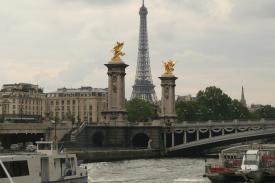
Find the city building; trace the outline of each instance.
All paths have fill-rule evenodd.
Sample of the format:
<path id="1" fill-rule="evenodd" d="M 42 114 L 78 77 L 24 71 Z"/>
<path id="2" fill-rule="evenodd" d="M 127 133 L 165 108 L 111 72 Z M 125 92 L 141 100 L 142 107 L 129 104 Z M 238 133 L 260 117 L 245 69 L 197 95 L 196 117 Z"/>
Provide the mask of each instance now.
<path id="1" fill-rule="evenodd" d="M 257 104 L 251 104 L 251 105 L 248 109 L 250 112 L 254 112 L 263 108 L 264 106 L 265 105 Z"/>
<path id="2" fill-rule="evenodd" d="M 45 112 L 46 94 L 44 93 L 42 88 L 38 88 L 40 86 L 27 83 L 20 83 L 16 84 L 4 84 L 0 92 L 0 112 L 1 120 L 17 122 L 24 121 L 41 121 L 45 116 Z"/>
<path id="3" fill-rule="evenodd" d="M 177 102 L 184 101 L 182 102 L 191 101 L 195 101 L 196 99 L 196 97 L 192 97 L 190 93 L 189 95 L 181 96 L 178 95 L 176 100 Z"/>
<path id="4" fill-rule="evenodd" d="M 70 120 L 76 123 L 88 122 L 89 123 L 96 123 L 102 120 L 101 112 L 106 108 L 107 104 L 107 97 L 108 89 L 95 88 L 89 87 L 82 87 L 77 89 L 73 88 L 61 88 L 54 92 L 47 93 L 47 106 L 49 113 L 49 118 L 56 120 Z"/>
<path id="5" fill-rule="evenodd" d="M 131 95 L 131 99 L 135 98 L 139 98 L 150 102 L 157 102 L 157 97 L 155 91 L 151 73 L 150 63 L 149 50 L 148 42 L 147 23 L 147 17 L 148 11 L 144 4 L 144 0 L 143 3 L 139 11 L 140 19 L 139 41 L 138 52 L 137 66 L 136 71 L 135 82 L 133 86 L 133 90 Z"/>

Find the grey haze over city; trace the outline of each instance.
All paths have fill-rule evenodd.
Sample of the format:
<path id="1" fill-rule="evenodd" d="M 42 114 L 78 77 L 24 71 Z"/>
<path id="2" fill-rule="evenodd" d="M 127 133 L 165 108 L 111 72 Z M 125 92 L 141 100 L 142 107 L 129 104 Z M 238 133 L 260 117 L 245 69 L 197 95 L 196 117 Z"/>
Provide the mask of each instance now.
<path id="1" fill-rule="evenodd" d="M 146 0 L 145 4 L 148 9 L 148 32 L 152 75 L 158 97 L 160 98 L 160 82 L 158 78 L 163 72 L 162 62 L 168 59 L 173 59 L 177 61 L 174 74 L 178 77 L 176 95 L 196 94 L 198 90 L 213 85 L 219 87 L 233 98 L 240 99 L 241 95 L 241 86 L 244 85 L 247 104 L 255 103 L 275 105 L 275 87 L 274 83 L 275 73 L 275 0 L 269 0 Z M 109 61 L 112 55 L 111 50 L 117 40 L 125 42 L 124 50 L 126 54 L 122 59 L 131 66 L 127 68 L 126 85 L 126 95 L 129 99 L 134 81 L 138 47 L 139 17 L 138 13 L 142 0 L 20 0 L 0 1 L 0 64 L 0 84 L 20 82 L 30 82 L 42 86 L 46 92 L 55 90 L 61 87 L 72 87 L 89 86 L 101 88 L 107 87 L 107 68 L 103 65 Z"/>

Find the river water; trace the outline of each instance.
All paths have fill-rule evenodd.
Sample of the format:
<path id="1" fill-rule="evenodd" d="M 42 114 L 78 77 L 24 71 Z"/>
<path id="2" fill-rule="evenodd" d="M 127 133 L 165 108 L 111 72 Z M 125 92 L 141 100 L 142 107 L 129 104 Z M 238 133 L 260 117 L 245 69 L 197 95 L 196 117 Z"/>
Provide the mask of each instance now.
<path id="1" fill-rule="evenodd" d="M 152 159 L 130 160 L 111 162 L 105 162 L 85 164 L 87 165 L 89 178 L 89 183 L 119 183 L 123 182 L 128 183 L 171 183 L 175 182 L 184 183 L 209 183 L 208 179 L 203 177 L 204 172 L 205 160 L 203 159 L 177 158 L 169 158 L 165 159 Z M 208 159 L 207 161 L 212 163 L 219 161 L 216 159 Z"/>

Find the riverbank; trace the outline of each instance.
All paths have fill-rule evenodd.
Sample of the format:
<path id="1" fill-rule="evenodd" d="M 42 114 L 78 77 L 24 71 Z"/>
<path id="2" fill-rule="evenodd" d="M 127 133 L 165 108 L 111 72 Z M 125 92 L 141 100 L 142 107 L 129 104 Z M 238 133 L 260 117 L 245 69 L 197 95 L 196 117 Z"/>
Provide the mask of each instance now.
<path id="1" fill-rule="evenodd" d="M 124 160 L 135 159 L 142 159 L 157 158 L 161 157 L 161 152 L 160 150 L 148 149 L 106 149 L 102 150 L 84 149 L 71 149 L 67 151 L 70 153 L 76 154 L 78 159 L 79 160 L 83 161 L 85 163 L 93 162 L 112 161 Z"/>

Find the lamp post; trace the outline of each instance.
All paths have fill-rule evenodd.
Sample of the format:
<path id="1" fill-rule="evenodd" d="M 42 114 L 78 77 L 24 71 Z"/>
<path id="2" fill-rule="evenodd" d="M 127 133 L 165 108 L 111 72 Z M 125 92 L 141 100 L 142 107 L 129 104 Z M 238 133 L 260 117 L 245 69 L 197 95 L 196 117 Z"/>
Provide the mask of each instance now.
<path id="1" fill-rule="evenodd" d="M 19 95 L 20 103 L 20 120 L 22 123 L 23 113 L 23 94 L 21 94 Z"/>
<path id="2" fill-rule="evenodd" d="M 55 120 L 54 123 L 54 129 L 55 131 L 54 140 L 56 143 L 57 140 L 56 127 L 57 122 Z"/>
<path id="3" fill-rule="evenodd" d="M 207 120 L 214 120 L 212 119 L 213 117 L 213 112 L 211 108 L 208 109 L 209 115 L 209 119 Z"/>
<path id="4" fill-rule="evenodd" d="M 52 120 L 52 122 L 54 125 L 54 146 L 57 151 L 57 139 L 56 128 L 57 122 L 54 120 Z"/>
<path id="5" fill-rule="evenodd" d="M 55 117 L 57 118 L 53 121 L 54 125 L 55 132 L 54 139 L 55 144 L 57 144 L 57 128 L 56 130 L 57 124 L 58 116 Z M 59 110 L 59 107 L 58 106 L 55 108 L 56 114 Z"/>
<path id="6" fill-rule="evenodd" d="M 77 104 L 78 109 L 76 110 L 78 110 L 77 117 L 77 126 L 81 125 L 80 124 L 80 113 L 79 115 L 80 111 L 80 105 L 79 107 L 80 103 L 80 97 L 78 96 L 77 100 L 78 106 Z M 80 94 L 79 93 L 79 95 L 80 95 Z"/>

